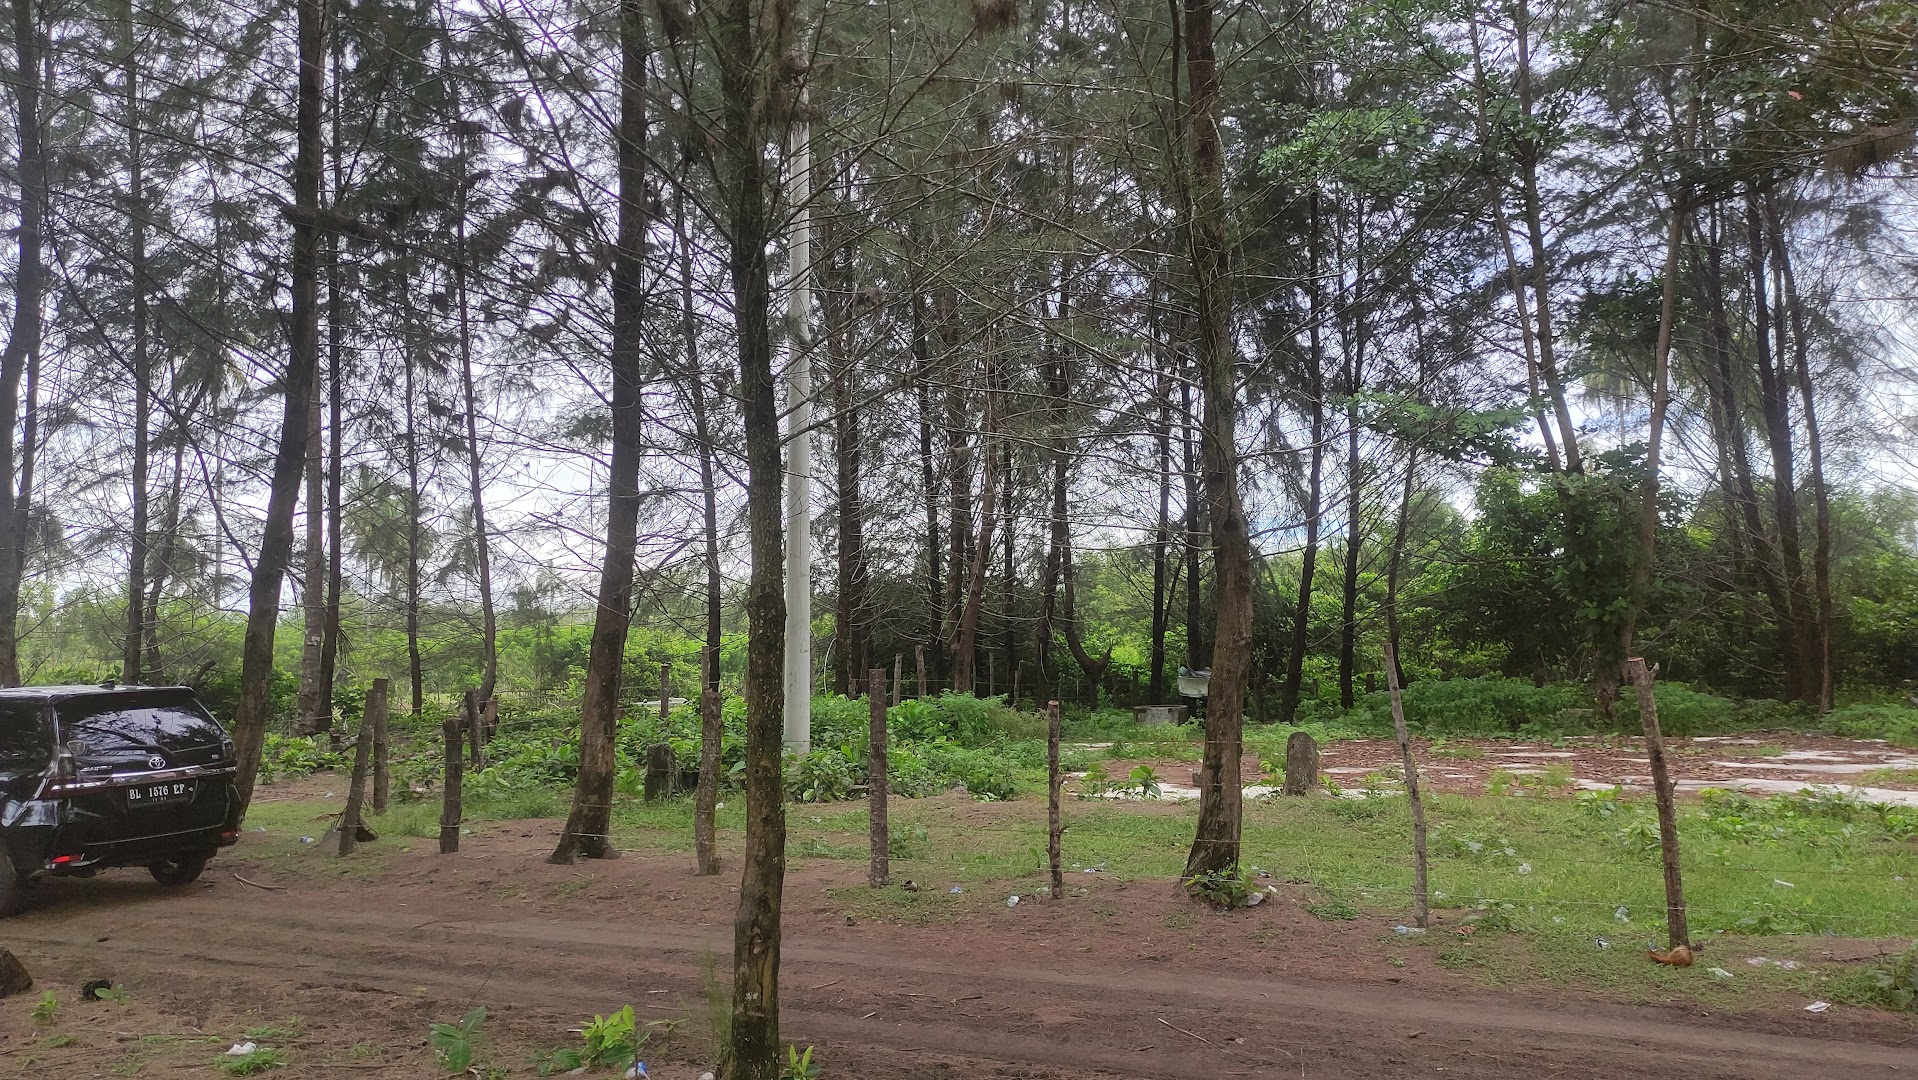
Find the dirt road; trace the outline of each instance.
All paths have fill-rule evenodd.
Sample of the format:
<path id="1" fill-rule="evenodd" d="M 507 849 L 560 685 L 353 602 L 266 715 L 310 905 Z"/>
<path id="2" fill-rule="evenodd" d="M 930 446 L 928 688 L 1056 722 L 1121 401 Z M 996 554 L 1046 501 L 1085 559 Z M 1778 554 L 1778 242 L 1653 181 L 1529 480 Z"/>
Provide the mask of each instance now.
<path id="1" fill-rule="evenodd" d="M 1415 962 L 1398 969 L 1376 959 L 1378 927 L 1332 927 L 1276 903 L 1230 916 L 1203 915 L 1189 934 L 1166 929 L 1183 904 L 1166 884 L 1096 882 L 1057 907 L 1032 901 L 1008 910 L 998 896 L 929 926 L 847 915 L 858 867 L 815 861 L 789 878 L 782 1036 L 818 1046 L 828 1080 L 936 1076 L 1208 1078 L 1479 1077 L 1731 1078 L 1886 1077 L 1918 1073 L 1918 1041 L 1897 1045 L 1910 1023 L 1863 1011 L 1712 1018 L 1685 1009 L 1618 1006 L 1575 997 L 1463 990 L 1452 974 Z M 131 1002 L 70 1006 L 74 1045 L 49 1049 L 17 999 L 0 1009 L 0 1073 L 89 1076 L 109 1051 L 138 1075 L 213 1075 L 211 1056 L 249 1025 L 298 1026 L 289 1073 L 437 1076 L 423 1041 L 427 1025 L 487 1004 L 489 1059 L 514 1075 L 530 1075 L 532 1054 L 566 1042 L 584 1018 L 632 1002 L 642 1017 L 684 1022 L 652 1055 L 655 1078 L 696 1077 L 711 1041 L 704 1005 L 709 962 L 725 977 L 734 879 L 695 879 L 679 859 L 633 858 L 579 868 L 547 867 L 536 858 L 544 841 L 505 834 L 478 839 L 456 863 L 413 854 L 368 882 L 227 860 L 203 886 L 170 893 L 127 872 L 45 886 L 32 912 L 0 926 L 0 940 L 61 994 L 87 977 L 110 977 L 129 990 Z M 285 892 L 258 891 L 232 879 L 233 869 L 293 882 Z M 137 1037 L 164 1031 L 174 1042 Z"/>

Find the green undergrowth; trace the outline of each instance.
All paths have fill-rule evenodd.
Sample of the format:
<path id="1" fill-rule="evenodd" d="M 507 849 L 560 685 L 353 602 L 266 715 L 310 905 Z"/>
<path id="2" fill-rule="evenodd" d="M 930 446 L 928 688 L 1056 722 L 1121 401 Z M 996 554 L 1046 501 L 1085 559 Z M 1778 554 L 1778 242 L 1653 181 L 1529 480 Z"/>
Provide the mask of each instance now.
<path id="1" fill-rule="evenodd" d="M 1729 1002 L 1752 991 L 1803 993 L 1850 1001 L 1899 1000 L 1910 971 L 1888 968 L 1884 978 L 1815 961 L 1818 944 L 1833 937 L 1890 941 L 1889 956 L 1918 936 L 1918 811 L 1868 805 L 1826 794 L 1762 797 L 1717 792 L 1681 804 L 1680 834 L 1692 939 L 1701 947 L 1699 965 L 1681 972 L 1650 965 L 1642 950 L 1665 941 L 1665 910 L 1655 816 L 1649 801 L 1612 791 L 1515 797 L 1443 795 L 1428 801 L 1432 930 L 1401 935 L 1390 928 L 1411 921 L 1410 811 L 1402 796 L 1252 799 L 1245 808 L 1241 864 L 1324 922 L 1376 932 L 1384 947 L 1500 985 L 1554 984 L 1649 1000 L 1680 997 Z M 857 917 L 938 924 L 1002 908 L 1009 895 L 1038 896 L 1046 880 L 1046 805 L 1037 797 L 985 803 L 959 795 L 935 801 L 902 799 L 891 804 L 892 877 L 917 889 L 836 889 L 833 901 Z M 1112 885 L 1177 881 L 1194 835 L 1197 810 L 1193 803 L 1075 800 L 1066 806 L 1064 857 L 1069 895 L 1095 898 Z M 325 825 L 312 819 L 338 802 L 303 799 L 256 804 L 240 855 L 310 867 L 330 873 L 376 876 L 400 849 L 424 850 L 438 831 L 436 804 L 402 804 L 369 820 L 382 836 L 354 859 L 316 858 L 297 838 Z M 861 863 L 868 857 L 868 823 L 864 801 L 788 805 L 788 860 L 795 868 L 817 861 Z M 629 853 L 692 856 L 691 798 L 649 803 L 622 794 L 613 813 L 614 843 Z M 478 795 L 467 801 L 467 828 L 480 832 L 539 817 L 538 835 L 551 834 L 570 793 L 549 787 L 536 794 Z M 717 816 L 722 857 L 736 859 L 744 823 L 741 800 L 729 792 Z"/>

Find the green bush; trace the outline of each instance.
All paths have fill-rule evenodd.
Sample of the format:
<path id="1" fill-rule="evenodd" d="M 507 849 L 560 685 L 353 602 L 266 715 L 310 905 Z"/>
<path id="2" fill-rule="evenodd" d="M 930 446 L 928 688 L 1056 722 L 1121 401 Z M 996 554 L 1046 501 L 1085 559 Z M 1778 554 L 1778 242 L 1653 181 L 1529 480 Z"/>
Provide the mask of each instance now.
<path id="1" fill-rule="evenodd" d="M 906 744 L 890 748 L 888 758 L 889 791 L 893 794 L 909 798 L 927 797 L 941 793 L 952 786 L 950 780 L 941 777 L 926 759 L 917 745 Z"/>
<path id="2" fill-rule="evenodd" d="M 921 751 L 936 774 L 964 787 L 974 797 L 993 800 L 1010 799 L 1016 792 L 1016 779 L 1013 767 L 1005 758 L 990 750 L 964 747 L 947 740 L 939 740 L 922 746 Z"/>
<path id="3" fill-rule="evenodd" d="M 1560 683 L 1537 687 L 1525 680 L 1489 676 L 1475 679 L 1428 680 L 1412 683 L 1402 694 L 1408 726 L 1433 735 L 1504 734 L 1590 729 L 1591 698 L 1586 686 Z M 1347 720 L 1375 733 L 1388 733 L 1393 729 L 1388 694 L 1368 695 Z"/>
<path id="4" fill-rule="evenodd" d="M 862 779 L 858 773 L 863 771 L 863 763 L 858 760 L 851 749 L 819 746 L 803 756 L 788 756 L 785 762 L 784 781 L 788 797 L 797 802 L 829 802 L 845 799 L 852 787 Z"/>
<path id="5" fill-rule="evenodd" d="M 278 778 L 297 778 L 318 771 L 350 768 L 351 760 L 346 754 L 333 751 L 324 736 L 305 737 L 289 736 L 270 732 L 265 735 L 259 769 L 259 780 L 269 783 Z"/>
<path id="6" fill-rule="evenodd" d="M 1867 705 L 1859 704 L 1837 708 L 1826 714 L 1817 724 L 1820 729 L 1832 734 L 1857 738 L 1881 738 L 1904 747 L 1918 747 L 1918 709 L 1892 704 Z"/>
<path id="7" fill-rule="evenodd" d="M 1687 737 L 1731 730 L 1739 726 L 1737 722 L 1738 706 L 1731 700 L 1672 684 L 1659 684 L 1654 688 L 1660 727 L 1666 736 Z M 1635 699 L 1628 696 L 1621 700 L 1617 717 L 1623 730 L 1637 730 L 1638 720 Z"/>
<path id="8" fill-rule="evenodd" d="M 1833 980 L 1828 991 L 1833 1000 L 1845 1003 L 1903 1011 L 1918 1010 L 1918 943 L 1911 948 L 1881 963 L 1843 974 Z"/>

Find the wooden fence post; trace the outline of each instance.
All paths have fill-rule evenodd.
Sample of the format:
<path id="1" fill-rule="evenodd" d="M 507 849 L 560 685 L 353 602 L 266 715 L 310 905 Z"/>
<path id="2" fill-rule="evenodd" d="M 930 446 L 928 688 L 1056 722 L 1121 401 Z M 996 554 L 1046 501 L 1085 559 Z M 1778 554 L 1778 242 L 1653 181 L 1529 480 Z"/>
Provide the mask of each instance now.
<path id="1" fill-rule="evenodd" d="M 461 722 L 457 716 L 447 715 L 443 724 L 444 755 L 443 798 L 439 846 L 442 854 L 458 852 L 459 847 L 462 814 L 462 778 L 463 756 L 460 748 L 463 741 Z"/>
<path id="2" fill-rule="evenodd" d="M 363 710 L 357 738 L 353 766 L 346 803 L 338 824 L 339 837 L 338 854 L 343 857 L 352 854 L 358 843 L 358 834 L 361 827 L 361 811 L 366 789 L 367 774 L 372 753 L 373 733 L 370 716 Z"/>
<path id="3" fill-rule="evenodd" d="M 1061 705 L 1057 699 L 1048 702 L 1048 804 L 1049 826 L 1048 853 L 1051 876 L 1050 896 L 1055 901 L 1062 898 L 1061 840 L 1063 829 L 1061 813 L 1061 791 L 1062 779 L 1060 767 Z"/>
<path id="4" fill-rule="evenodd" d="M 1689 948 L 1689 934 L 1682 882 L 1673 786 L 1669 773 L 1654 692 L 1655 673 L 1641 657 L 1626 660 L 1626 678 L 1636 687 L 1640 716 L 1653 780 L 1655 801 L 1658 814 L 1668 919 L 1668 949 Z"/>
<path id="5" fill-rule="evenodd" d="M 659 715 L 660 722 L 666 721 L 670 711 L 670 679 L 672 666 L 670 662 L 665 662 L 661 664 Z"/>
<path id="6" fill-rule="evenodd" d="M 675 752 L 669 743 L 659 742 L 648 747 L 643 781 L 643 800 L 649 803 L 674 796 L 676 790 L 678 766 Z"/>
<path id="7" fill-rule="evenodd" d="M 390 786 L 388 731 L 388 709 L 389 679 L 376 678 L 368 692 L 363 708 L 363 720 L 370 720 L 372 724 L 372 809 L 376 814 L 385 812 L 389 805 Z"/>
<path id="8" fill-rule="evenodd" d="M 891 698 L 890 702 L 892 706 L 900 705 L 902 698 L 903 655 L 896 653 L 893 668 Z"/>
<path id="9" fill-rule="evenodd" d="M 1427 832 L 1416 763 L 1404 714 L 1401 689 L 1397 677 L 1398 665 L 1394 644 L 1388 639 L 1384 645 L 1384 662 L 1396 737 L 1400 749 L 1413 826 L 1414 866 L 1414 911 L 1415 925 L 1422 928 L 1428 925 L 1429 912 L 1427 846 Z"/>
<path id="10" fill-rule="evenodd" d="M 885 670 L 873 667 L 869 674 L 869 783 L 870 886 L 876 888 L 889 884 L 888 757 Z"/>
<path id="11" fill-rule="evenodd" d="M 922 698 L 926 696 L 926 652 L 924 644 L 917 644 L 916 649 L 916 673 L 915 698 Z"/>
<path id="12" fill-rule="evenodd" d="M 695 795 L 695 821 L 696 873 L 700 875 L 717 875 L 720 871 L 716 848 L 716 831 L 715 818 L 721 756 L 722 722 L 720 697 L 716 688 L 718 679 L 717 649 L 707 648 L 704 653 L 700 701 L 701 723 L 701 747 L 699 773 Z"/>
<path id="13" fill-rule="evenodd" d="M 476 770 L 484 767 L 483 744 L 484 735 L 481 724 L 476 691 L 467 689 L 462 696 L 461 706 L 464 727 L 470 743 L 471 765 Z"/>

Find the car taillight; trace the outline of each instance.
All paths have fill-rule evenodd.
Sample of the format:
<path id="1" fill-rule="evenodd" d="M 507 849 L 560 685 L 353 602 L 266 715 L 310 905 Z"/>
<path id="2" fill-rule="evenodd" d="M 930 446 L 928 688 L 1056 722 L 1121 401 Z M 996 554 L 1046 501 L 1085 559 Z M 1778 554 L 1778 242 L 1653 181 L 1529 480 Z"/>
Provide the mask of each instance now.
<path id="1" fill-rule="evenodd" d="M 235 744 L 230 737 L 223 737 L 221 743 L 221 749 L 224 760 L 235 760 L 237 757 L 237 749 Z"/>
<path id="2" fill-rule="evenodd" d="M 75 856 L 69 855 L 59 855 L 53 857 L 50 861 L 51 865 L 58 866 L 69 864 L 74 860 Z"/>

